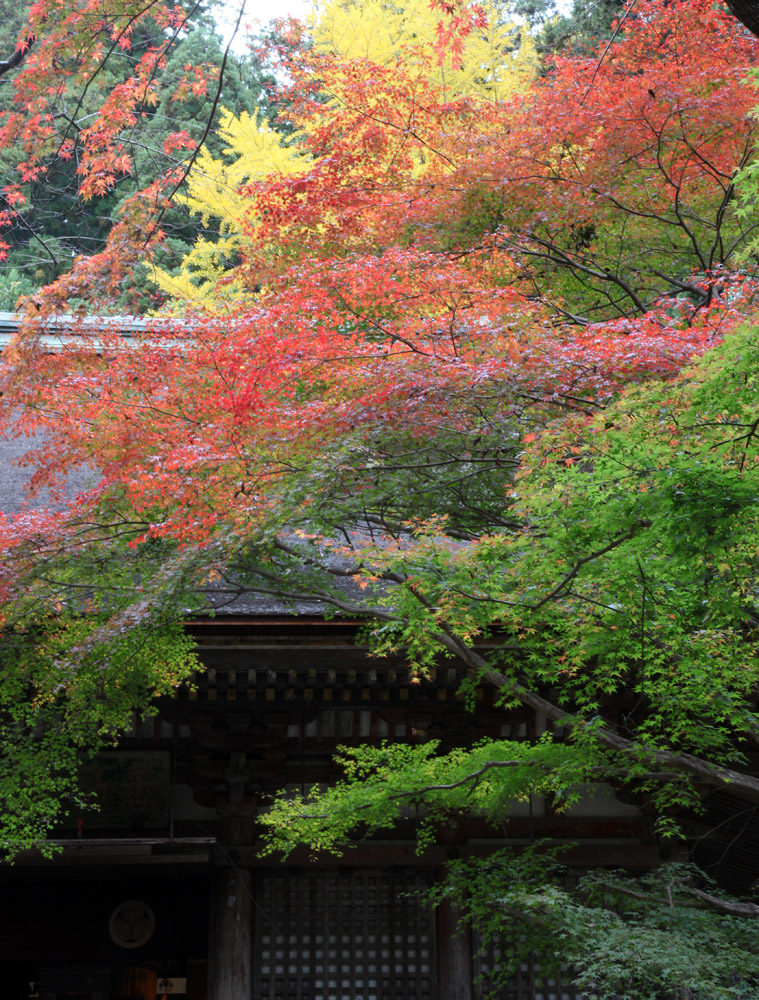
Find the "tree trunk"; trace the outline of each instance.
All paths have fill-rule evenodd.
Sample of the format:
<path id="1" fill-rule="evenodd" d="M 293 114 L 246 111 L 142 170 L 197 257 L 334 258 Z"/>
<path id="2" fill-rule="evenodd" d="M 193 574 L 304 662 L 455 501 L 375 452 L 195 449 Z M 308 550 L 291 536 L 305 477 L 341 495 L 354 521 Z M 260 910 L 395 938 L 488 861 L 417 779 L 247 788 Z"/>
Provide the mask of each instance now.
<path id="1" fill-rule="evenodd" d="M 728 6 L 732 14 L 740 21 L 755 35 L 759 37 L 759 3 L 754 0 L 726 0 Z"/>

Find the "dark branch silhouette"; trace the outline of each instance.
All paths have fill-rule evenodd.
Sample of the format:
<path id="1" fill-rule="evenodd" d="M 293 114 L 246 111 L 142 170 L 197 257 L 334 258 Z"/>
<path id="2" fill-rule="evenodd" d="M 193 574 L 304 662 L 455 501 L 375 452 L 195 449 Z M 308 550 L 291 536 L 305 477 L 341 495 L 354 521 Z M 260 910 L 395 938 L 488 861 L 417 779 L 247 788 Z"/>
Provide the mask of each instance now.
<path id="1" fill-rule="evenodd" d="M 18 67 L 27 55 L 34 44 L 35 40 L 34 36 L 29 35 L 25 41 L 24 45 L 18 47 L 10 58 L 0 62 L 0 76 L 4 75 L 10 71 Z"/>

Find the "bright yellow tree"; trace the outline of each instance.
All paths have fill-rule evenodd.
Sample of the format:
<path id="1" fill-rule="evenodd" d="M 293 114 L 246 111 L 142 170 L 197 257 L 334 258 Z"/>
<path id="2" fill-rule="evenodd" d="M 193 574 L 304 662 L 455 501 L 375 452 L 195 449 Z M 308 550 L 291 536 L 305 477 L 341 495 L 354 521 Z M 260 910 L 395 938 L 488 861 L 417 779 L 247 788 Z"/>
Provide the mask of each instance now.
<path id="1" fill-rule="evenodd" d="M 204 227 L 215 221 L 220 233 L 217 239 L 199 238 L 184 259 L 179 274 L 173 275 L 157 267 L 152 270 L 152 279 L 172 300 L 186 304 L 204 304 L 239 296 L 242 290 L 235 280 L 230 281 L 220 294 L 219 279 L 229 272 L 230 262 L 235 261 L 244 240 L 245 221 L 256 224 L 250 217 L 251 200 L 243 193 L 245 186 L 272 175 L 289 175 L 303 168 L 304 160 L 295 147 L 283 142 L 282 136 L 246 112 L 237 117 L 225 109 L 221 117 L 219 132 L 226 144 L 224 160 L 215 159 L 203 148 L 187 180 L 187 194 L 181 198 L 191 213 L 199 217 Z"/>
<path id="2" fill-rule="evenodd" d="M 320 51 L 335 53 L 340 56 L 385 65 L 411 58 L 414 48 L 429 52 L 434 45 L 441 12 L 432 8 L 427 0 L 405 0 L 401 3 L 390 0 L 328 0 L 313 13 L 311 20 L 315 47 Z M 535 75 L 538 60 L 528 27 L 508 17 L 504 4 L 494 0 L 484 0 L 481 4 L 486 24 L 466 37 L 459 67 L 449 55 L 441 62 L 435 58 L 432 71 L 434 81 L 442 88 L 444 100 L 476 95 L 492 101 L 499 101 L 524 88 Z"/>

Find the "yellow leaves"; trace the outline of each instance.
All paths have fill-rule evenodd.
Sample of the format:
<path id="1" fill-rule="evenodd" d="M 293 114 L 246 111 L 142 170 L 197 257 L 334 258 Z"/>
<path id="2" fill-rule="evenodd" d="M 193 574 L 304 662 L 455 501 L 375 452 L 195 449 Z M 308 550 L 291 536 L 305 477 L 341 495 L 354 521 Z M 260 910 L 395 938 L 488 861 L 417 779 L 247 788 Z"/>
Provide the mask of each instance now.
<path id="1" fill-rule="evenodd" d="M 162 290 L 179 303 L 211 306 L 219 295 L 218 280 L 225 274 L 245 243 L 244 229 L 257 221 L 251 216 L 251 198 L 242 192 L 245 186 L 272 175 L 290 175 L 303 168 L 306 161 L 296 150 L 283 142 L 283 137 L 255 116 L 244 112 L 237 118 L 226 108 L 222 113 L 219 134 L 227 144 L 224 161 L 214 158 L 203 149 L 188 177 L 188 193 L 180 199 L 207 226 L 212 220 L 219 224 L 220 238 L 216 243 L 201 237 L 184 260 L 177 276 L 157 267 L 153 271 L 152 278 Z M 243 289 L 241 284 L 233 280 L 224 286 L 224 300 L 236 299 Z"/>
<path id="2" fill-rule="evenodd" d="M 234 238 L 221 239 L 217 244 L 201 237 L 183 261 L 179 274 L 172 274 L 156 266 L 152 272 L 153 281 L 173 300 L 185 306 L 192 305 L 212 307 L 219 297 L 218 280 L 226 270 L 227 254 L 231 252 L 238 239 Z M 242 284 L 236 280 L 231 280 L 225 286 L 224 300 L 233 299 L 242 292 Z"/>
<path id="3" fill-rule="evenodd" d="M 503 17 L 503 6 L 491 0 L 481 3 L 485 17 L 485 27 L 472 32 L 464 41 L 460 67 L 455 67 L 451 54 L 440 65 L 435 54 L 435 45 L 440 14 L 425 0 L 407 0 L 402 5 L 384 0 L 329 0 L 313 19 L 314 46 L 319 51 L 387 66 L 403 62 L 409 67 L 416 65 L 419 71 L 442 89 L 444 101 L 464 96 L 477 96 L 498 102 L 525 87 L 536 74 L 537 58 L 533 41 L 526 27 Z"/>

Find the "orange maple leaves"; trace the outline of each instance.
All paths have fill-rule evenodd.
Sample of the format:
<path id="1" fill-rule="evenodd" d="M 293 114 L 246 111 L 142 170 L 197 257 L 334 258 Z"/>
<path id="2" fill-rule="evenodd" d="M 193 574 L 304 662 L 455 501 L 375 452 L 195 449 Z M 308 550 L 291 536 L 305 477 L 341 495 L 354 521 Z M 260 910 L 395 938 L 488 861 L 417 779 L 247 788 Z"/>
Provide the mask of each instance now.
<path id="1" fill-rule="evenodd" d="M 202 544 L 220 527 L 240 533 L 287 516 L 287 483 L 310 475 L 315 463 L 375 444 L 402 422 L 413 439 L 482 432 L 530 444 L 546 421 L 565 411 L 593 412 L 632 380 L 673 374 L 752 308 L 753 281 L 736 277 L 728 295 L 723 223 L 729 212 L 733 172 L 751 152 L 753 91 L 741 79 L 758 48 L 706 4 L 647 1 L 634 31 L 611 47 L 603 64 L 563 60 L 529 92 L 497 106 L 471 98 L 446 103 L 418 65 L 378 67 L 301 54 L 292 74 L 287 115 L 305 155 L 301 172 L 265 178 L 245 190 L 251 206 L 242 261 L 233 273 L 250 291 L 225 315 L 194 314 L 181 331 L 162 323 L 127 343 L 111 330 L 93 342 L 69 337 L 60 353 L 40 355 L 33 322 L 15 350 L 13 370 L 6 377 L 6 422 L 23 407 L 19 430 L 42 429 L 52 437 L 37 457 L 37 485 L 49 484 L 83 463 L 97 470 L 97 485 L 48 526 L 80 525 L 83 511 L 124 504 L 134 513 L 134 538 L 165 537 Z M 81 263 L 57 288 L 51 303 L 60 308 L 69 296 L 109 294 L 157 238 L 154 211 L 162 212 L 176 175 L 130 204 L 104 255 Z M 96 194 L 123 168 L 117 108 L 136 116 L 161 52 L 153 52 L 139 73 L 107 100 L 87 139 L 91 153 L 83 171 Z M 329 492 L 329 478 L 314 477 L 309 503 Z M 579 287 L 588 315 L 580 315 L 567 299 Z"/>

